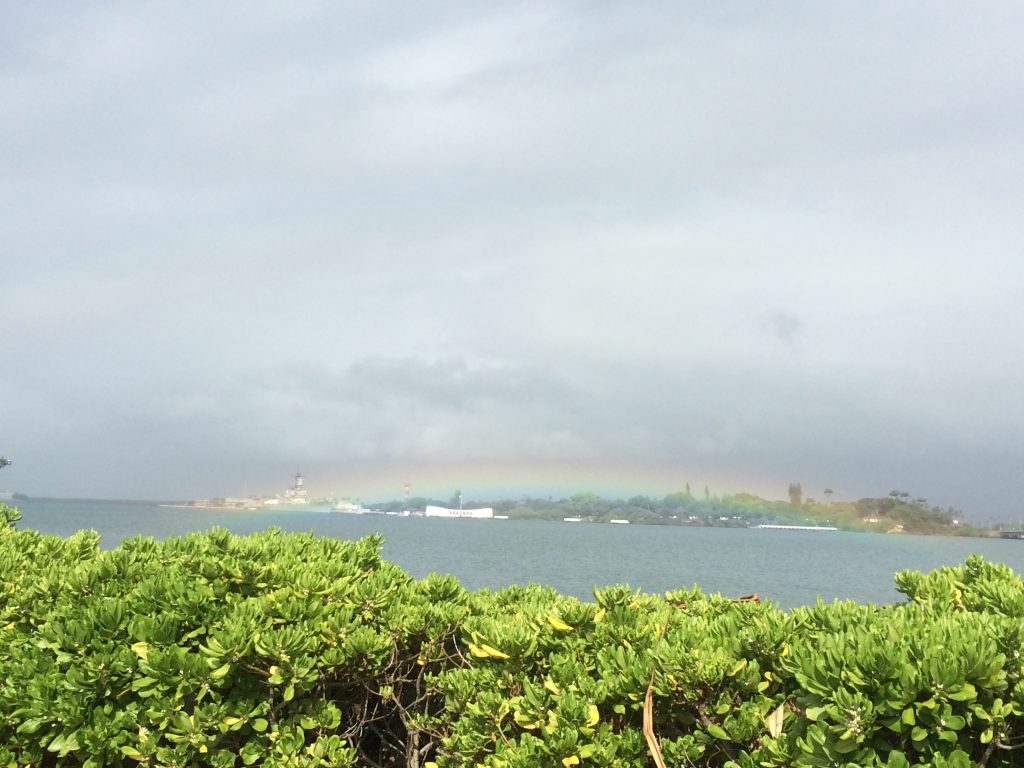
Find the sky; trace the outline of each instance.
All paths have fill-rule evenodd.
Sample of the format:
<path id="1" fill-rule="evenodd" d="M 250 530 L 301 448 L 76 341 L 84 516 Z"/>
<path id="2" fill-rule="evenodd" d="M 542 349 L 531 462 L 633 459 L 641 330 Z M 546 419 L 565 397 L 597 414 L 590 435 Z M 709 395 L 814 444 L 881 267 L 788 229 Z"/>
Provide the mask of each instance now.
<path id="1" fill-rule="evenodd" d="M 805 496 L 853 500 L 901 489 L 976 520 L 1017 518 L 1024 493 L 1024 214 L 1024 7 L 1019 3 L 825 3 L 385 2 L 4 3 L 0 9 L 0 453 L 15 461 L 0 473 L 0 488 L 41 496 L 177 499 L 279 492 L 300 469 L 311 492 L 376 500 L 462 491 L 467 499 L 593 491 L 626 496 L 693 488 L 785 498 L 789 482 L 801 482 Z"/>

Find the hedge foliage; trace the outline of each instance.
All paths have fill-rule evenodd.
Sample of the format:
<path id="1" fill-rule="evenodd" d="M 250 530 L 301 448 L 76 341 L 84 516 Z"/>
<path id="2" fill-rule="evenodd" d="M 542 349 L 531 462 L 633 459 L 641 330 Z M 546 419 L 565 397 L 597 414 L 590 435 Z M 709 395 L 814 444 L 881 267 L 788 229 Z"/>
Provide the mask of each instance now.
<path id="1" fill-rule="evenodd" d="M 1020 652 L 1024 638 L 1024 585 L 1007 567 L 972 557 L 961 567 L 896 575 L 907 601 L 890 607 L 837 602 L 783 612 L 772 604 L 738 601 L 685 589 L 654 597 L 620 586 L 596 590 L 592 604 L 535 585 L 469 592 L 448 575 L 416 580 L 381 558 L 379 536 L 353 542 L 273 531 L 238 537 L 220 529 L 161 541 L 139 537 L 102 552 L 94 531 L 61 538 L 13 528 L 14 510 L 0 507 L 0 765 L 137 766 L 380 766 L 524 768 L 538 766 L 934 766 L 938 768 L 1009 765 L 1024 739 Z"/>

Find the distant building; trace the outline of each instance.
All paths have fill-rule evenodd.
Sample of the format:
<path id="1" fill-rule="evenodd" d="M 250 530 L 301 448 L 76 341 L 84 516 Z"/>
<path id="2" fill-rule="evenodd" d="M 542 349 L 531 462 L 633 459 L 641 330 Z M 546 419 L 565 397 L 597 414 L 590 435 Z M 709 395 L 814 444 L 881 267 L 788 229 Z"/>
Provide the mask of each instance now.
<path id="1" fill-rule="evenodd" d="M 493 508 L 467 509 L 451 509 L 429 505 L 425 509 L 425 516 L 430 517 L 459 518 L 490 519 L 494 517 Z"/>

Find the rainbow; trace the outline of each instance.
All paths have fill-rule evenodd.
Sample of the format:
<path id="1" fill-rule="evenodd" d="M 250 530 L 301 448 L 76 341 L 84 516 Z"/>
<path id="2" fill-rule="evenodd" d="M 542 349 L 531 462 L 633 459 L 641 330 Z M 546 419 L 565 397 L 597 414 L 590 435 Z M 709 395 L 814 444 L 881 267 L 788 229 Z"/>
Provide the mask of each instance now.
<path id="1" fill-rule="evenodd" d="M 392 460 L 351 464 L 342 469 L 325 465 L 309 476 L 314 493 L 360 499 L 367 502 L 401 499 L 407 482 L 410 486 L 411 495 L 446 499 L 459 488 L 466 499 L 487 500 L 527 496 L 560 498 L 582 492 L 593 492 L 609 498 L 627 498 L 637 495 L 661 496 L 683 490 L 688 482 L 694 495 L 701 495 L 706 484 L 715 495 L 749 492 L 772 498 L 782 498 L 788 480 L 753 474 L 736 475 L 706 467 L 686 467 L 665 463 L 616 461 L 595 459 L 436 461 L 411 460 L 404 461 Z"/>

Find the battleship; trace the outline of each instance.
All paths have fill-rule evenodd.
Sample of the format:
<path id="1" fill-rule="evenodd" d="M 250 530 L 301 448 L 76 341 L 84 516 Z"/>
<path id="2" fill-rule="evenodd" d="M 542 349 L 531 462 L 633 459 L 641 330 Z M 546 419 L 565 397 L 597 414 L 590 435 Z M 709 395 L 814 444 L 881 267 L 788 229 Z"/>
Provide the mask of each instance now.
<path id="1" fill-rule="evenodd" d="M 296 472 L 293 479 L 293 483 L 281 494 L 261 499 L 261 505 L 266 508 L 276 510 L 292 510 L 297 511 L 312 510 L 330 506 L 329 501 L 319 502 L 311 502 L 304 484 L 304 477 L 300 472 Z"/>
<path id="2" fill-rule="evenodd" d="M 180 506 L 219 509 L 242 509 L 252 511 L 263 509 L 270 511 L 330 511 L 335 503 L 332 499 L 311 500 L 308 495 L 303 476 L 299 471 L 295 473 L 292 485 L 279 494 L 268 496 L 234 498 L 228 497 L 224 498 L 220 497 L 189 501 L 182 505 L 176 504 L 166 506 Z"/>

